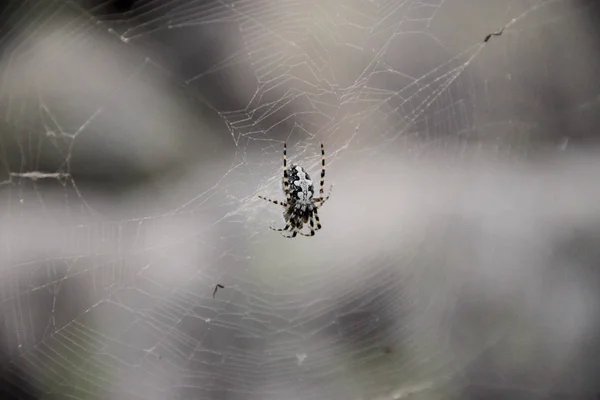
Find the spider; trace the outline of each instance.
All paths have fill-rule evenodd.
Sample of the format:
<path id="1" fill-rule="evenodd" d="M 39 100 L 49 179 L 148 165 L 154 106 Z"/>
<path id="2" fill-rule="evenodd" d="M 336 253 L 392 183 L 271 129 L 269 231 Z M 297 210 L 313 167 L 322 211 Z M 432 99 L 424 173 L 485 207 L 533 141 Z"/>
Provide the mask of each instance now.
<path id="1" fill-rule="evenodd" d="M 330 198 L 332 186 L 330 187 L 329 194 L 323 198 L 324 190 L 325 166 L 325 153 L 323 144 L 321 144 L 322 164 L 320 183 L 320 197 L 314 198 L 314 187 L 309 175 L 303 168 L 294 164 L 291 165 L 289 171 L 287 167 L 287 150 L 286 143 L 284 143 L 283 156 L 283 173 L 282 184 L 284 193 L 287 201 L 283 202 L 274 200 L 261 196 L 257 197 L 286 208 L 283 214 L 286 224 L 284 228 L 274 228 L 270 226 L 270 229 L 281 232 L 290 230 L 291 235 L 280 234 L 286 238 L 292 238 L 296 237 L 298 233 L 304 236 L 314 236 L 316 231 L 321 229 L 321 225 L 317 210 Z M 310 234 L 299 232 L 307 222 L 310 226 Z"/>

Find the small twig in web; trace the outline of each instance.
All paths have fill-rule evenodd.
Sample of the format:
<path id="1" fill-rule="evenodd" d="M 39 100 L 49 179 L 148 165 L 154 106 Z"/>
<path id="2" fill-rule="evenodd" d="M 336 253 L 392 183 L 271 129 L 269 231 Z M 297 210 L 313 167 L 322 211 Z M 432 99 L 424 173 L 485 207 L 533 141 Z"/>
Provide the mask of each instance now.
<path id="1" fill-rule="evenodd" d="M 215 299 L 215 296 L 219 288 L 225 288 L 225 286 L 221 284 L 217 284 L 214 289 L 213 294 L 213 299 Z"/>
<path id="2" fill-rule="evenodd" d="M 504 31 L 505 27 L 502 27 L 499 31 L 491 33 L 488 34 L 484 39 L 483 43 L 487 43 L 493 35 L 494 36 L 498 36 L 502 35 L 503 31 Z"/>

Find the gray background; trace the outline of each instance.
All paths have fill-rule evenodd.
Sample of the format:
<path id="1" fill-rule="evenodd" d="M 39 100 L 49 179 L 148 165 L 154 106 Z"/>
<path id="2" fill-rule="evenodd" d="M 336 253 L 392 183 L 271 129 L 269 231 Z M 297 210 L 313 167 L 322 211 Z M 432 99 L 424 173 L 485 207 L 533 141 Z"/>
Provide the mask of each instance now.
<path id="1" fill-rule="evenodd" d="M 81 2 L 12 0 L 2 4 L 0 40 L 0 389 L 3 398 L 159 399 L 594 399 L 597 395 L 600 210 L 598 142 L 599 110 L 598 6 L 592 1 L 557 0 L 305 1 L 198 1 Z M 281 200 L 282 142 L 288 142 L 288 159 L 319 175 L 319 145 L 324 142 L 327 155 L 326 189 L 334 184 L 331 200 L 320 211 L 323 228 L 315 237 L 286 240 L 267 227 L 283 225 L 281 208 L 257 199 L 258 194 Z M 505 26 L 503 33 L 484 43 L 485 36 Z M 216 283 L 226 286 L 212 298 Z"/>

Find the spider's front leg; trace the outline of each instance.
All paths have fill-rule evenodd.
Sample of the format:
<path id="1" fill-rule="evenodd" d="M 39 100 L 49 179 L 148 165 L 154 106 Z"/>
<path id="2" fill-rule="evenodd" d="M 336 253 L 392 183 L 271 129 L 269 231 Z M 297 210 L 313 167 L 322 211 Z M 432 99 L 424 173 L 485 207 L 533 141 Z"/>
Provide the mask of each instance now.
<path id="1" fill-rule="evenodd" d="M 315 209 L 314 212 L 314 217 L 316 221 L 317 226 L 316 230 L 320 230 L 322 227 L 318 214 L 318 209 Z"/>
<path id="2" fill-rule="evenodd" d="M 285 238 L 294 238 L 296 237 L 298 232 L 297 230 L 293 230 L 291 235 L 289 236 L 287 236 L 283 234 L 280 234 Z"/>
<path id="3" fill-rule="evenodd" d="M 293 226 L 289 223 L 288 222 L 284 228 L 274 228 L 271 226 L 269 226 L 270 229 L 278 232 L 282 232 L 286 231 L 291 228 L 293 229 L 289 232 L 292 234 L 290 235 L 289 236 L 282 233 L 279 233 L 285 238 L 293 238 L 297 236 L 298 231 L 295 228 L 291 227 Z"/>
<path id="4" fill-rule="evenodd" d="M 271 226 L 269 226 L 270 229 L 275 231 L 280 232 L 281 235 L 286 238 L 295 238 L 298 232 L 296 225 L 295 225 L 293 220 L 289 220 L 286 224 L 284 228 L 275 228 Z M 287 231 L 290 230 L 291 235 L 289 236 L 285 235 L 283 232 Z"/>
<path id="5" fill-rule="evenodd" d="M 290 219 L 286 218 L 286 224 L 284 228 L 275 228 L 271 226 L 269 226 L 269 228 L 275 231 L 280 232 L 283 237 L 288 238 L 292 238 L 296 237 L 298 233 L 299 233 L 298 228 L 299 227 L 298 222 L 294 217 L 293 215 L 289 218 Z M 290 234 L 289 236 L 284 234 L 283 232 L 289 230 Z"/>
<path id="6" fill-rule="evenodd" d="M 305 234 L 301 232 L 298 232 L 302 235 L 305 236 L 310 237 L 315 235 L 314 222 L 313 216 L 311 214 L 310 221 L 310 234 Z"/>
<path id="7" fill-rule="evenodd" d="M 286 231 L 292 227 L 293 226 L 289 223 L 287 223 L 284 228 L 275 228 L 271 226 L 269 226 L 270 229 L 279 232 Z"/>

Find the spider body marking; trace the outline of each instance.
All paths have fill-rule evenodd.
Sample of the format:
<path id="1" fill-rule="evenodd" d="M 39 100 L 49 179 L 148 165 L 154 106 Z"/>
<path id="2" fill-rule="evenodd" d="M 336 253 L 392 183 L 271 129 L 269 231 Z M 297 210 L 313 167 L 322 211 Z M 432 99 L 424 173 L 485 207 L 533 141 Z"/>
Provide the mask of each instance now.
<path id="1" fill-rule="evenodd" d="M 282 202 L 274 200 L 261 196 L 257 197 L 270 202 L 285 207 L 283 215 L 286 223 L 284 228 L 277 228 L 269 227 L 273 230 L 281 232 L 286 231 L 290 232 L 289 236 L 282 234 L 285 238 L 292 238 L 296 237 L 298 233 L 304 236 L 314 236 L 316 231 L 322 228 L 318 214 L 318 210 L 330 198 L 330 193 L 324 198 L 325 158 L 324 147 L 321 143 L 322 163 L 320 186 L 320 196 L 317 198 L 314 197 L 315 192 L 313 183 L 309 175 L 303 167 L 293 164 L 287 169 L 287 154 L 286 145 L 284 142 L 283 160 L 284 168 L 282 182 L 283 191 L 286 197 L 286 202 Z M 300 231 L 305 224 L 309 224 L 310 230 L 310 234 L 306 234 Z"/>
<path id="2" fill-rule="evenodd" d="M 292 203 L 294 203 L 297 209 L 309 207 L 313 205 L 314 187 L 309 175 L 302 167 L 292 164 L 290 168 L 289 179 L 290 184 L 289 187 L 290 199 Z"/>

